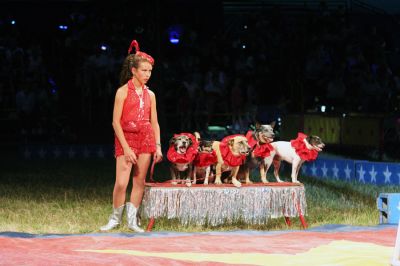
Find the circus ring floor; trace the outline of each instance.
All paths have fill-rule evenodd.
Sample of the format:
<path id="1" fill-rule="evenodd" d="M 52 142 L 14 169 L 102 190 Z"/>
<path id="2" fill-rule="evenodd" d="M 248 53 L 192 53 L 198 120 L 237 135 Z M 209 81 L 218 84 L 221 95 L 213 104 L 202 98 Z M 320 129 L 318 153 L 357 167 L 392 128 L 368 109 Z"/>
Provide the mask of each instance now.
<path id="1" fill-rule="evenodd" d="M 35 235 L 22 233 L 6 232 L 0 233 L 0 265 L 195 265 L 335 265 L 363 266 L 370 265 L 389 265 L 393 255 L 397 230 L 397 225 L 382 225 L 374 227 L 359 227 L 339 225 L 327 225 L 322 227 L 304 230 L 278 231 L 244 231 L 222 232 L 192 233 L 156 232 L 140 234 L 92 234 L 70 235 Z"/>

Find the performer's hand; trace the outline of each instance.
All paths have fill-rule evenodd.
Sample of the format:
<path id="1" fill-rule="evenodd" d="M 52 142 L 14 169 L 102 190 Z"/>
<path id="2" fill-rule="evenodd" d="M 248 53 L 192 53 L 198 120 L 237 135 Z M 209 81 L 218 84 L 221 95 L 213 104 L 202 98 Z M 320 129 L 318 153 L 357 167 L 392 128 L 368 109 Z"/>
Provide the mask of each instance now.
<path id="1" fill-rule="evenodd" d="M 154 152 L 154 156 L 153 158 L 156 163 L 158 163 L 162 161 L 163 157 L 162 153 L 161 148 L 158 144 L 157 147 L 157 149 L 155 153 Z"/>
<path id="2" fill-rule="evenodd" d="M 137 162 L 137 157 L 135 153 L 129 148 L 128 147 L 125 151 L 124 149 L 124 155 L 125 159 L 127 162 L 131 162 L 132 164 L 136 164 Z"/>

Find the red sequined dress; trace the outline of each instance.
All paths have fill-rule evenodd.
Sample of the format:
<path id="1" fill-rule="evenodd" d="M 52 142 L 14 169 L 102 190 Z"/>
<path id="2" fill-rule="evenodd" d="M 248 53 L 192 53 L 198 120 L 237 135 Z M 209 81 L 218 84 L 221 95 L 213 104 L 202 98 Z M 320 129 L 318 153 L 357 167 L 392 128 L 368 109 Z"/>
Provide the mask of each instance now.
<path id="1" fill-rule="evenodd" d="M 154 153 L 156 150 L 156 145 L 154 131 L 150 123 L 151 107 L 151 100 L 148 87 L 144 86 L 141 95 L 136 92 L 135 87 L 131 79 L 128 82 L 128 91 L 127 96 L 124 102 L 120 123 L 124 133 L 125 138 L 130 148 L 134 151 L 136 155 L 143 153 Z M 115 157 L 117 157 L 124 154 L 121 144 L 117 137 L 115 135 Z"/>

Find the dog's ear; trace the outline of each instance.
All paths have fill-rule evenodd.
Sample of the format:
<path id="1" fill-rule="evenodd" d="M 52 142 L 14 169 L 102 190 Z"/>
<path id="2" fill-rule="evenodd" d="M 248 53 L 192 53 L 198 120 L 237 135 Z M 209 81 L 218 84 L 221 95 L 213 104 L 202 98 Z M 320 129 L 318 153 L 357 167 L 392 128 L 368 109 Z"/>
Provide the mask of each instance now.
<path id="1" fill-rule="evenodd" d="M 229 146 L 233 147 L 235 141 L 234 138 L 233 138 L 229 140 L 228 143 Z"/>
<path id="2" fill-rule="evenodd" d="M 199 132 L 195 131 L 197 132 L 194 132 L 194 135 L 197 141 L 200 142 L 201 141 L 201 137 Z"/>
<path id="3" fill-rule="evenodd" d="M 270 124 L 271 127 L 274 128 L 276 124 L 276 121 L 272 121 Z"/>
<path id="4" fill-rule="evenodd" d="M 192 138 L 188 138 L 188 146 L 192 145 L 193 143 Z"/>
<path id="5" fill-rule="evenodd" d="M 175 144 L 176 140 L 176 138 L 174 137 L 172 137 L 169 142 L 169 145 L 171 145 Z"/>
<path id="6" fill-rule="evenodd" d="M 255 125 L 255 129 L 258 130 L 261 128 L 262 124 L 257 121 L 256 121 Z"/>

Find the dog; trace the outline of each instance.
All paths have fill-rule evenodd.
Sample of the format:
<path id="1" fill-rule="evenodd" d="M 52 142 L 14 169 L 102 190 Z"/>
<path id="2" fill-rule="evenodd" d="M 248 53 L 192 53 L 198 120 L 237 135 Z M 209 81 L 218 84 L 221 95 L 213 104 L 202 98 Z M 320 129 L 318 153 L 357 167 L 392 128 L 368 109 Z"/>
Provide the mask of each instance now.
<path id="1" fill-rule="evenodd" d="M 291 175 L 291 179 L 293 183 L 299 183 L 298 178 L 299 171 L 301 167 L 305 161 L 311 161 L 316 159 L 318 155 L 318 152 L 321 152 L 325 146 L 325 145 L 319 136 L 313 135 L 308 136 L 302 133 L 298 133 L 298 137 L 294 140 L 289 141 L 279 141 L 271 143 L 274 149 L 273 154 L 274 175 L 278 182 L 283 182 L 280 180 L 279 173 L 280 165 L 282 160 L 287 162 L 292 165 Z M 270 163 L 267 167 L 267 172 L 270 165 Z"/>
<path id="2" fill-rule="evenodd" d="M 170 145 L 167 155 L 168 160 L 171 162 L 170 168 L 171 178 L 172 179 L 171 183 L 174 185 L 185 182 L 188 186 L 191 183 L 190 178 L 192 174 L 193 167 L 192 166 L 193 161 L 198 151 L 198 143 L 194 135 L 187 133 L 179 133 L 181 134 L 176 134 L 171 138 L 169 143 Z"/>
<path id="3" fill-rule="evenodd" d="M 237 179 L 237 175 L 239 170 L 240 165 L 244 164 L 246 157 L 250 151 L 250 147 L 248 141 L 246 137 L 242 135 L 232 135 L 226 137 L 221 141 L 214 141 L 211 147 L 215 150 L 217 157 L 217 161 L 215 165 L 215 184 L 222 184 L 221 178 L 222 172 L 230 171 L 230 177 L 233 185 L 237 187 L 241 187 L 241 182 Z"/>
<path id="4" fill-rule="evenodd" d="M 270 143 L 274 140 L 275 135 L 274 130 L 275 122 L 268 124 L 264 124 L 256 123 L 254 131 L 247 131 L 246 137 L 251 148 L 252 149 L 250 153 L 246 158 L 246 160 L 244 164 L 240 166 L 239 172 L 239 176 L 244 178 L 246 184 L 251 184 L 250 177 L 250 173 L 254 168 L 259 168 L 260 175 L 262 183 L 268 183 L 267 176 L 267 165 L 272 163 L 272 157 L 271 153 L 274 149 Z"/>
<path id="5" fill-rule="evenodd" d="M 199 136 L 198 141 L 199 141 L 198 152 L 194 160 L 193 165 L 193 177 L 192 184 L 196 184 L 197 178 L 204 179 L 203 185 L 208 185 L 210 176 L 212 173 L 214 166 L 217 161 L 217 157 L 215 152 L 212 146 L 214 141 L 208 140 L 201 140 Z"/>

